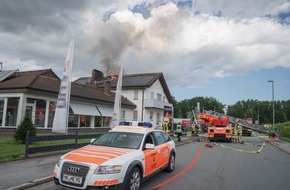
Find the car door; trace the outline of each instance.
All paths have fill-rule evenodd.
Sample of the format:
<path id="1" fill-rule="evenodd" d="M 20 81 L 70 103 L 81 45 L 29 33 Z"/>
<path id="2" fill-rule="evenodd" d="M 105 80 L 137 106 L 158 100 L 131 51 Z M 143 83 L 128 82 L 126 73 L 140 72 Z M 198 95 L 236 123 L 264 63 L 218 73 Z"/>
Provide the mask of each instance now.
<path id="1" fill-rule="evenodd" d="M 166 165 L 168 162 L 169 161 L 170 149 L 169 145 L 166 141 L 165 136 L 164 138 L 163 132 L 159 131 L 155 131 L 154 133 L 154 137 L 156 142 L 155 146 L 156 145 L 155 149 L 156 149 L 157 156 L 156 156 L 158 160 L 157 162 L 158 164 L 158 168 L 160 168 Z"/>
<path id="2" fill-rule="evenodd" d="M 143 150 L 145 163 L 144 170 L 144 176 L 150 175 L 152 173 L 156 171 L 159 167 L 158 168 L 157 150 L 155 146 L 155 142 L 154 137 L 152 133 L 148 133 L 145 138 L 143 145 Z M 154 148 L 148 149 L 145 148 L 146 143 L 152 144 Z"/>

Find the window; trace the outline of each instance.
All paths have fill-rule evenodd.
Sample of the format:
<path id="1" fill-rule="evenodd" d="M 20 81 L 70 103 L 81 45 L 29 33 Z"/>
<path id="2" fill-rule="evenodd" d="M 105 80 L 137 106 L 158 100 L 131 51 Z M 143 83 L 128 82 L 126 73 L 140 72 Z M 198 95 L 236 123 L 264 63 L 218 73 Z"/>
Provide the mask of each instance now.
<path id="1" fill-rule="evenodd" d="M 133 99 L 136 100 L 138 100 L 138 90 L 134 90 L 134 95 Z"/>
<path id="2" fill-rule="evenodd" d="M 94 126 L 97 127 L 102 127 L 102 117 L 100 116 L 95 116 L 95 122 Z"/>
<path id="3" fill-rule="evenodd" d="M 80 117 L 80 127 L 90 127 L 90 122 L 91 116 L 83 115 L 78 116 Z"/>
<path id="4" fill-rule="evenodd" d="M 3 113 L 4 107 L 4 101 L 5 99 L 4 98 L 0 98 L 0 126 L 2 126 Z"/>
<path id="5" fill-rule="evenodd" d="M 103 117 L 103 122 L 104 122 L 103 126 L 105 127 L 109 127 L 111 122 L 112 117 L 108 117 L 107 116 Z"/>
<path id="6" fill-rule="evenodd" d="M 45 120 L 46 108 L 46 102 L 45 100 L 37 99 L 36 100 L 36 106 L 35 119 L 35 123 L 37 127 L 44 127 Z"/>
<path id="7" fill-rule="evenodd" d="M 156 121 L 159 122 L 161 121 L 160 113 L 157 113 L 156 116 Z"/>
<path id="8" fill-rule="evenodd" d="M 157 99 L 158 101 L 162 101 L 162 95 L 158 93 L 157 94 Z"/>
<path id="9" fill-rule="evenodd" d="M 153 139 L 152 134 L 148 134 L 145 139 L 144 143 L 144 147 L 145 149 L 145 145 L 148 143 L 150 144 L 154 144 L 154 143 Z"/>
<path id="10" fill-rule="evenodd" d="M 48 127 L 52 128 L 53 122 L 55 111 L 56 106 L 56 102 L 50 102 L 49 104 L 49 108 L 48 123 Z"/>
<path id="11" fill-rule="evenodd" d="M 153 121 L 153 112 L 151 110 L 150 115 L 150 121 Z"/>
<path id="12" fill-rule="evenodd" d="M 162 133 L 162 134 L 164 137 L 166 141 L 167 142 L 171 141 L 171 136 L 170 138 L 169 134 L 165 133 Z"/>
<path id="13" fill-rule="evenodd" d="M 133 120 L 136 121 L 138 120 L 138 111 L 136 109 L 133 113 Z"/>
<path id="14" fill-rule="evenodd" d="M 121 113 L 121 119 L 125 119 L 126 117 L 126 112 L 123 110 Z"/>
<path id="15" fill-rule="evenodd" d="M 34 123 L 36 127 L 44 127 L 45 122 L 46 108 L 46 101 L 42 99 L 27 98 L 26 111 L 27 113 L 31 114 L 32 118 L 33 125 Z"/>
<path id="16" fill-rule="evenodd" d="M 107 117 L 105 116 L 103 117 L 99 116 L 95 116 L 95 125 L 93 126 L 98 127 L 109 127 L 111 121 L 111 117 Z"/>
<path id="17" fill-rule="evenodd" d="M 132 133 L 116 132 L 108 132 L 110 133 L 106 133 L 93 142 L 94 145 L 102 146 L 119 147 L 124 148 L 137 149 L 139 148 L 144 136 L 143 134 Z"/>
<path id="18" fill-rule="evenodd" d="M 165 143 L 166 141 L 162 133 L 160 132 L 154 132 L 154 134 L 156 141 L 156 145 L 159 145 Z"/>
<path id="19" fill-rule="evenodd" d="M 18 107 L 19 98 L 15 97 L 10 97 L 12 98 L 8 98 L 7 110 L 5 124 L 7 126 L 16 126 L 17 117 Z"/>
<path id="20" fill-rule="evenodd" d="M 154 99 L 154 92 L 151 92 L 151 99 Z"/>
<path id="21" fill-rule="evenodd" d="M 68 126 L 69 127 L 78 127 L 79 123 L 78 125 L 79 122 L 79 118 L 78 115 L 70 114 L 69 113 Z"/>

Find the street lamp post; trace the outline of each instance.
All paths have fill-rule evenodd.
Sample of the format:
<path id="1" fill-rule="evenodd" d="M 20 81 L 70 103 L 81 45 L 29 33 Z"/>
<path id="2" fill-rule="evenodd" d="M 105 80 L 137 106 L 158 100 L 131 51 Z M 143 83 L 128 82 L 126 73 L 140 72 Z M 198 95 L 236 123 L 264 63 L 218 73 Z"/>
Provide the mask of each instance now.
<path id="1" fill-rule="evenodd" d="M 268 80 L 269 83 L 272 83 L 272 107 L 273 111 L 272 109 L 273 113 L 272 112 L 273 115 L 273 129 L 274 131 L 275 120 L 275 116 L 274 101 L 274 81 L 272 80 Z"/>

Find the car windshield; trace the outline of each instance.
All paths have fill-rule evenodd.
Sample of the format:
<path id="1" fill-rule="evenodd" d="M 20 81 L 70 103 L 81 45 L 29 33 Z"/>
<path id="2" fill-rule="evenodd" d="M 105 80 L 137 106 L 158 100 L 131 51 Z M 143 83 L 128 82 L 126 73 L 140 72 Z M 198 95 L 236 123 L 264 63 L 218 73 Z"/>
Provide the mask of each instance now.
<path id="1" fill-rule="evenodd" d="M 92 143 L 93 145 L 104 146 L 114 147 L 123 148 L 135 149 L 139 149 L 140 146 L 143 138 L 144 134 L 133 133 L 125 132 L 108 132 L 97 139 Z"/>

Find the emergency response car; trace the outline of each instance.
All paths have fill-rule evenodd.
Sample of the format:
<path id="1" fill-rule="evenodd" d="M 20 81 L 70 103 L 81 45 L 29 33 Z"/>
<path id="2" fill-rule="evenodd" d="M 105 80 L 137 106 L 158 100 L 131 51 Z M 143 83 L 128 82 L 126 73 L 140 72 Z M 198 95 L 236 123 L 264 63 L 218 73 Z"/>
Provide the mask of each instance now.
<path id="1" fill-rule="evenodd" d="M 163 170 L 171 173 L 175 167 L 175 144 L 168 134 L 161 130 L 137 126 L 117 126 L 93 141 L 88 145 L 70 152 L 60 157 L 53 172 L 54 181 L 56 185 L 66 188 L 77 189 L 97 189 L 120 190 L 138 190 L 143 180 L 156 173 Z"/>

